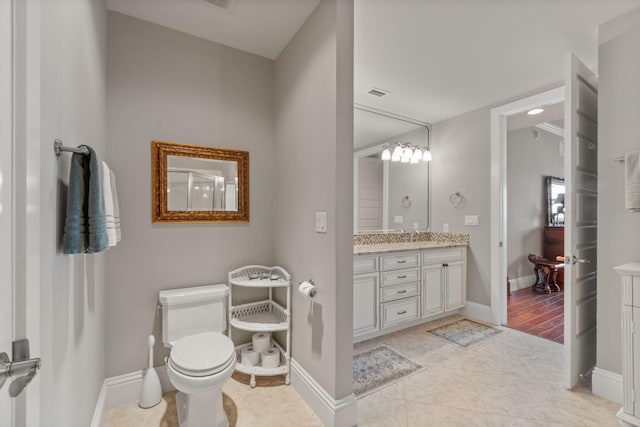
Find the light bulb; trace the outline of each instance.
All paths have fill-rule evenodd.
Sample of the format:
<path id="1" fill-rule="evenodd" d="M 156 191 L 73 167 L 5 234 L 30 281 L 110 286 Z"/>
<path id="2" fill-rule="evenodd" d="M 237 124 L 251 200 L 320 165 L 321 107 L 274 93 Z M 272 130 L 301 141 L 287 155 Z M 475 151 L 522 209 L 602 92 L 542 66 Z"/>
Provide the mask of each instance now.
<path id="1" fill-rule="evenodd" d="M 429 150 L 425 150 L 423 154 L 423 156 L 422 160 L 426 162 L 427 162 L 432 160 L 432 156 Z"/>
<path id="2" fill-rule="evenodd" d="M 398 146 L 396 146 L 392 153 L 391 160 L 393 162 L 397 162 L 401 160 L 402 154 L 402 149 Z"/>
<path id="3" fill-rule="evenodd" d="M 409 161 L 413 155 L 413 152 L 411 148 L 407 147 L 403 150 L 402 154 L 402 158 L 404 161 L 405 157 L 407 161 Z"/>
<path id="4" fill-rule="evenodd" d="M 418 147 L 418 149 L 417 147 L 413 153 L 412 158 L 413 159 L 415 159 L 417 163 L 417 161 L 422 160 L 422 156 L 423 156 L 422 150 Z"/>
<path id="5" fill-rule="evenodd" d="M 402 149 L 400 146 L 396 146 L 393 151 L 391 160 L 396 162 L 401 160 L 402 155 Z"/>
<path id="6" fill-rule="evenodd" d="M 390 160 L 391 158 L 391 150 L 390 152 L 389 148 L 385 148 L 382 152 L 381 156 L 381 160 L 386 161 Z"/>

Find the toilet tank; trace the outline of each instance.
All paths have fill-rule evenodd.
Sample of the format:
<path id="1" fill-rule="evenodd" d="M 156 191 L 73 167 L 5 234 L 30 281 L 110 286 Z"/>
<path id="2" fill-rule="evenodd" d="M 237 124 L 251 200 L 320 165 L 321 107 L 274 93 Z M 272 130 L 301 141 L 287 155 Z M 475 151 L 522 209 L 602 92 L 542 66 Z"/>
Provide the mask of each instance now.
<path id="1" fill-rule="evenodd" d="M 219 284 L 160 291 L 159 298 L 162 309 L 162 336 L 164 347 L 170 347 L 178 340 L 183 337 L 199 333 L 216 331 L 222 333 L 226 331 L 227 302 L 228 288 L 225 284 Z"/>

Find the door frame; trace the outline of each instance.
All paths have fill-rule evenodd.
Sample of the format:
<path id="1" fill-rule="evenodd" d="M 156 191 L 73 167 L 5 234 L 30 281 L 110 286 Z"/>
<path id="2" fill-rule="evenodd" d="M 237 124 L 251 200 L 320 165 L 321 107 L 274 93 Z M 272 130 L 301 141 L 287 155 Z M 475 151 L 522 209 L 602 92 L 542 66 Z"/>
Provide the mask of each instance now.
<path id="1" fill-rule="evenodd" d="M 490 271 L 491 283 L 491 311 L 494 324 L 504 325 L 507 320 L 506 288 L 507 274 L 507 184 L 506 180 L 507 176 L 507 117 L 524 112 L 536 107 L 558 103 L 565 101 L 565 87 L 562 86 L 491 109 L 491 208 L 490 229 L 491 259 Z"/>
<path id="2" fill-rule="evenodd" d="M 13 338 L 13 284 L 14 280 L 13 269 L 14 264 L 13 253 L 13 146 L 13 1 L 3 0 L 0 4 L 0 133 L 0 236 L 4 236 L 0 240 L 0 352 L 11 353 L 11 342 Z M 9 378 L 0 389 L 0 423 L 6 423 L 9 416 L 9 422 L 13 424 L 14 403 L 8 396 Z"/>
<path id="3" fill-rule="evenodd" d="M 41 140 L 41 0 L 5 0 L 12 3 L 13 72 L 12 85 L 13 95 L 12 116 L 13 128 L 12 145 L 13 195 L 12 199 L 13 225 L 13 339 L 29 338 L 31 357 L 42 357 L 44 353 L 41 340 L 41 307 L 40 300 L 42 263 L 41 254 L 41 223 L 43 217 L 40 184 L 42 180 L 41 159 L 54 158 L 54 154 L 45 152 Z M 43 376 L 51 374 L 53 368 L 44 360 L 38 373 L 20 395 L 14 401 L 14 424 L 19 425 L 41 425 L 41 384 Z"/>

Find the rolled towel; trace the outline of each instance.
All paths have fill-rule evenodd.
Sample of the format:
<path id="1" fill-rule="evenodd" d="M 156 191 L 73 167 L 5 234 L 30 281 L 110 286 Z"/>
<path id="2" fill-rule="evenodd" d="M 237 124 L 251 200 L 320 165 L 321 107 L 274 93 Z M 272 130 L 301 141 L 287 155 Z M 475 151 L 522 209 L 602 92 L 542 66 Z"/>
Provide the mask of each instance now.
<path id="1" fill-rule="evenodd" d="M 631 152 L 625 154 L 625 206 L 627 210 L 634 211 L 640 211 L 640 152 Z"/>

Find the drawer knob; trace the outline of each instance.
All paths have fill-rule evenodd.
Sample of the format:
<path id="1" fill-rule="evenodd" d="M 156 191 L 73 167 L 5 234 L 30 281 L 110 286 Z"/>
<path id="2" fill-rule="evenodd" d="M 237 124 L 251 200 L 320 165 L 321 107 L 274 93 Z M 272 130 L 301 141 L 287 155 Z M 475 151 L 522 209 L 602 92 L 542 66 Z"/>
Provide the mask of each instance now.
<path id="1" fill-rule="evenodd" d="M 404 310 L 397 312 L 398 315 L 402 315 L 407 313 L 407 311 L 405 310 Z"/>
<path id="2" fill-rule="evenodd" d="M 397 263 L 399 264 L 406 263 L 406 260 L 398 260 Z"/>
<path id="3" fill-rule="evenodd" d="M 397 293 L 400 294 L 405 293 L 408 291 L 405 289 L 403 290 L 398 290 Z"/>
<path id="4" fill-rule="evenodd" d="M 402 279 L 408 277 L 405 275 L 401 275 L 397 276 L 398 279 Z"/>

